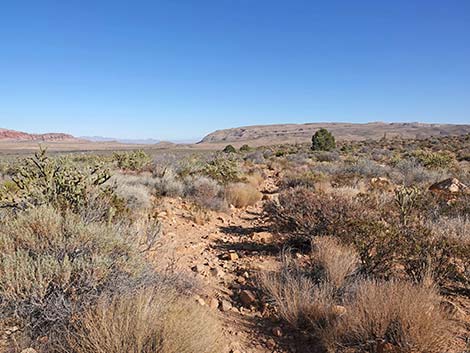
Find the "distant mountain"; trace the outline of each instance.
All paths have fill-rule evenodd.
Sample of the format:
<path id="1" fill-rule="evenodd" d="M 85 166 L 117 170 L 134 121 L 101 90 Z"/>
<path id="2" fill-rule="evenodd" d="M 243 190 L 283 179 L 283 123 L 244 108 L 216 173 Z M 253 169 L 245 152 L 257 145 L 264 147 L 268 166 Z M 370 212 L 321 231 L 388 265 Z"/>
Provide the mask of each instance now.
<path id="1" fill-rule="evenodd" d="M 0 141 L 70 141 L 77 140 L 75 137 L 69 134 L 59 133 L 32 134 L 24 132 L 7 129 L 0 128 Z"/>
<path id="2" fill-rule="evenodd" d="M 202 139 L 198 144 L 229 143 L 246 143 L 250 142 L 254 145 L 263 145 L 283 143 L 300 143 L 309 142 L 313 134 L 320 128 L 325 128 L 331 131 L 337 140 L 355 140 L 380 139 L 385 135 L 389 138 L 397 137 L 406 138 L 426 138 L 432 136 L 460 135 L 470 133 L 470 125 L 436 124 L 430 124 L 414 122 L 410 123 L 394 123 L 373 122 L 364 124 L 346 123 L 318 123 L 263 125 L 249 126 L 220 130 L 209 134 Z"/>
<path id="3" fill-rule="evenodd" d="M 96 136 L 84 136 L 79 138 L 94 142 L 117 142 L 125 144 L 156 144 L 162 141 L 154 139 L 124 139 L 108 137 Z"/>

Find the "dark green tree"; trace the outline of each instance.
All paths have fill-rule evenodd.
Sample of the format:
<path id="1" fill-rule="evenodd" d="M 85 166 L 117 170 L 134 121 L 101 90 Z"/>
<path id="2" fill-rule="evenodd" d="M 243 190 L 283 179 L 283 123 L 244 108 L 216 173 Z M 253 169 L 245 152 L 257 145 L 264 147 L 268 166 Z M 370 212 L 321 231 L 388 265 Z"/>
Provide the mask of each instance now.
<path id="1" fill-rule="evenodd" d="M 236 153 L 236 150 L 234 146 L 232 145 L 227 145 L 223 150 L 224 153 Z"/>
<path id="2" fill-rule="evenodd" d="M 312 138 L 312 150 L 317 151 L 330 151 L 336 148 L 335 138 L 334 137 L 327 129 L 322 128 L 315 132 L 315 133 Z"/>

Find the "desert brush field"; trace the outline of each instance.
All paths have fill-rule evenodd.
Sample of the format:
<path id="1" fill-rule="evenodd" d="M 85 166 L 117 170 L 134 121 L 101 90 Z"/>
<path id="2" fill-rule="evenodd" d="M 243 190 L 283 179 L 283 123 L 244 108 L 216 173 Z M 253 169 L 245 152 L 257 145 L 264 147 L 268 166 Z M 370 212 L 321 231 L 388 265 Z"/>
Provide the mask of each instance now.
<path id="1" fill-rule="evenodd" d="M 469 349 L 470 301 L 470 134 L 419 139 L 383 138 L 375 140 L 338 142 L 324 129 L 309 143 L 262 146 L 226 146 L 217 150 L 126 148 L 110 145 L 74 153 L 58 147 L 51 151 L 28 144 L 26 149 L 4 147 L 0 156 L 0 351 L 30 353 L 235 353 L 340 352 L 413 353 L 463 352 Z"/>

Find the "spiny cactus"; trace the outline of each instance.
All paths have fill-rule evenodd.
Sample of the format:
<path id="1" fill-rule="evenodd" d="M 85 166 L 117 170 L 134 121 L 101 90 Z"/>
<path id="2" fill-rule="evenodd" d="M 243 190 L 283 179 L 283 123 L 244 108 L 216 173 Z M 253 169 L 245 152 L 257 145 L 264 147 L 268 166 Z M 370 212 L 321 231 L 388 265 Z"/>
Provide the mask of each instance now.
<path id="1" fill-rule="evenodd" d="M 399 188 L 395 192 L 395 201 L 398 207 L 400 215 L 400 220 L 402 224 L 406 226 L 408 222 L 409 217 L 412 211 L 415 206 L 419 196 L 420 196 L 420 191 L 416 186 L 409 187 L 404 186 Z"/>
<path id="2" fill-rule="evenodd" d="M 45 149 L 40 149 L 33 157 L 25 159 L 21 161 L 16 174 L 12 176 L 12 181 L 8 184 L 2 185 L 2 191 L 0 194 L 0 207 L 4 208 L 9 207 L 19 209 L 23 209 L 44 204 L 49 204 L 62 209 L 67 208 L 76 210 L 83 206 L 87 201 L 89 191 L 104 184 L 110 178 L 110 174 L 108 170 L 99 164 L 87 167 L 79 168 L 66 157 L 62 157 L 55 159 L 48 157 Z"/>

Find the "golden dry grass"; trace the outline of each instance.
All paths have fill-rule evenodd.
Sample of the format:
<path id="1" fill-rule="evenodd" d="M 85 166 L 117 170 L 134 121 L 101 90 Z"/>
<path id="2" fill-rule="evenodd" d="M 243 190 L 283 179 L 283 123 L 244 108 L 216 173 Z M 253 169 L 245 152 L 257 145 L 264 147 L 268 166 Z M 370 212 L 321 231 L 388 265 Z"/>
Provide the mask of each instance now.
<path id="1" fill-rule="evenodd" d="M 216 353 L 221 353 L 224 345 L 219 324 L 203 307 L 182 298 L 170 291 L 164 291 L 143 290 L 136 294 L 102 301 L 78 319 L 66 341 L 64 351 L 74 353 Z"/>
<path id="2" fill-rule="evenodd" d="M 227 186 L 225 192 L 225 197 L 228 203 L 238 208 L 246 207 L 252 205 L 261 200 L 262 195 L 254 186 L 250 184 L 240 183 L 235 183 Z"/>

